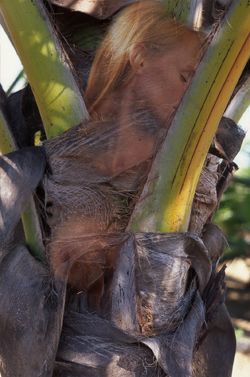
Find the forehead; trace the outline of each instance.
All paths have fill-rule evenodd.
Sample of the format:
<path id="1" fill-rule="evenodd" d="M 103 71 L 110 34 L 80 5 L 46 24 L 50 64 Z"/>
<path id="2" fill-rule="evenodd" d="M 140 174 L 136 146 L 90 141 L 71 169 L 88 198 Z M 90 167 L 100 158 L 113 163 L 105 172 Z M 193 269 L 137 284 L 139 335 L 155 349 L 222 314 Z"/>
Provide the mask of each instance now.
<path id="1" fill-rule="evenodd" d="M 195 66 L 199 60 L 201 56 L 202 50 L 202 43 L 201 39 L 197 33 L 193 32 L 189 32 L 180 36 L 178 41 L 164 54 L 166 58 L 171 61 L 175 62 L 179 65 L 188 65 Z"/>
<path id="2" fill-rule="evenodd" d="M 180 36 L 179 41 L 177 41 L 177 42 L 174 49 L 181 50 L 184 52 L 182 53 L 190 53 L 197 54 L 201 52 L 202 48 L 202 42 L 201 38 L 197 33 L 193 32 L 189 32 Z"/>

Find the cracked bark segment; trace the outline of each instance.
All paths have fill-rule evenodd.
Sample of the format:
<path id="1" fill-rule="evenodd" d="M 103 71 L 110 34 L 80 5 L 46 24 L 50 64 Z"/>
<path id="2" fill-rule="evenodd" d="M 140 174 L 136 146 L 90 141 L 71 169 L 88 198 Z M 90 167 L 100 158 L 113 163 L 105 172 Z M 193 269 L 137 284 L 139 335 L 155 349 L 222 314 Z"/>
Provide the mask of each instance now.
<path id="1" fill-rule="evenodd" d="M 201 235 L 202 229 L 209 219 L 214 211 L 218 203 L 216 187 L 219 179 L 218 168 L 220 160 L 218 157 L 208 153 L 204 167 L 202 171 L 198 185 L 196 191 L 193 203 L 192 210 L 189 227 L 189 231 L 190 231 L 196 234 Z"/>
<path id="2" fill-rule="evenodd" d="M 218 206 L 221 196 L 226 189 L 233 176 L 234 173 L 237 169 L 237 165 L 232 162 L 239 151 L 246 133 L 230 119 L 223 116 L 213 142 L 211 146 L 204 165 L 196 191 L 193 203 L 189 227 L 189 230 L 201 236 L 204 225 L 210 221 L 212 216 Z"/>
<path id="3" fill-rule="evenodd" d="M 211 263 L 203 243 L 196 237 L 190 234 L 165 234 L 139 233 L 130 237 L 121 249 L 119 255 L 112 284 L 112 304 L 111 319 L 115 325 L 127 333 L 132 334 L 140 334 L 144 336 L 152 336 L 158 334 L 162 331 L 175 331 L 179 324 L 183 319 L 188 311 L 197 288 L 196 283 L 202 292 L 210 278 L 211 270 Z"/>

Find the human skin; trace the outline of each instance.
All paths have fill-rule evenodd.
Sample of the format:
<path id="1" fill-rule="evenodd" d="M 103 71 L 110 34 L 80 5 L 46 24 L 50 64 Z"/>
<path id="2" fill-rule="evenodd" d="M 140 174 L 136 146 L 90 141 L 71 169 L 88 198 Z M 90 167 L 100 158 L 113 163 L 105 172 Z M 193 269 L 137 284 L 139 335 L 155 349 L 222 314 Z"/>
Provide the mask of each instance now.
<path id="1" fill-rule="evenodd" d="M 53 208 L 52 213 L 56 221 L 52 226 L 52 240 L 50 244 L 51 264 L 56 274 L 60 269 L 60 264 L 68 261 L 70 268 L 68 283 L 76 289 L 88 292 L 88 301 L 91 309 L 98 311 L 105 291 L 104 276 L 106 281 L 111 279 L 119 246 L 110 247 L 107 235 L 116 232 L 123 232 L 126 228 L 126 222 L 145 181 L 153 157 L 159 144 L 169 128 L 171 119 L 189 83 L 200 57 L 202 43 L 196 34 L 187 32 L 169 51 L 152 56 L 143 45 L 137 46 L 130 55 L 130 67 L 133 72 L 132 77 L 126 85 L 108 96 L 98 109 L 101 122 L 89 122 L 86 129 L 71 130 L 55 141 L 48 142 L 46 149 L 50 165 L 56 182 L 62 180 L 62 186 L 68 186 L 70 190 L 61 193 L 59 211 Z M 81 194 L 82 182 L 77 189 L 77 182 L 73 185 L 69 184 L 77 175 L 76 163 L 90 173 L 86 177 L 86 185 L 104 179 L 105 184 L 98 187 L 98 197 L 86 204 L 89 199 L 84 198 L 85 193 Z M 62 170 L 62 178 L 58 172 L 58 163 L 60 159 L 66 164 Z M 124 204 L 122 196 L 127 197 L 128 205 Z M 73 142 L 71 134 L 79 132 Z M 119 209 L 119 200 L 123 201 Z M 64 145 L 68 146 L 66 154 Z M 112 188 L 108 192 L 107 185 Z M 118 190 L 120 197 L 116 199 Z M 119 215 L 126 211 L 126 215 Z M 65 204 L 70 200 L 69 205 Z M 58 217 L 56 211 L 60 213 Z"/>
<path id="2" fill-rule="evenodd" d="M 132 118 L 136 107 L 147 109 L 154 114 L 157 120 L 159 129 L 163 128 L 167 130 L 169 128 L 171 117 L 177 108 L 179 103 L 189 84 L 201 55 L 201 42 L 197 35 L 192 32 L 182 35 L 182 40 L 170 49 L 167 53 L 163 54 L 159 53 L 154 56 L 146 51 L 143 45 L 136 47 L 134 53 L 130 57 L 130 64 L 133 71 L 133 78 L 125 87 L 111 94 L 100 108 L 99 111 L 103 119 L 113 119 L 117 124 L 120 130 L 120 134 L 115 149 L 109 150 L 101 156 L 101 164 L 99 167 L 101 171 L 110 174 L 117 174 L 130 168 L 139 162 L 145 160 L 151 156 L 155 146 L 156 140 L 151 134 L 139 129 L 138 127 L 129 127 L 127 126 L 134 123 Z M 127 144 L 127 148 L 123 147 Z"/>

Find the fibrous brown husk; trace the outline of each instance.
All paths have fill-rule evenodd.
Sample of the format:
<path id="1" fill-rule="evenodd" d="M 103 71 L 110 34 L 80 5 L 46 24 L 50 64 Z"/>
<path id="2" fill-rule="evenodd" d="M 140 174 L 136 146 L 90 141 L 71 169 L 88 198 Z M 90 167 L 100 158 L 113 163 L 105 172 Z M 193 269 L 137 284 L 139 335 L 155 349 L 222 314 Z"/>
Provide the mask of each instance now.
<path id="1" fill-rule="evenodd" d="M 89 312 L 84 293 L 72 296 L 66 311 L 54 375 L 71 377 L 75 376 L 168 376 L 172 377 L 205 376 L 228 376 L 232 367 L 232 346 L 233 332 L 225 332 L 228 345 L 223 343 L 225 362 L 224 372 L 219 374 L 220 364 L 208 366 L 212 359 L 204 360 L 209 353 L 219 354 L 216 337 L 223 327 L 231 330 L 229 318 L 218 324 L 217 313 L 223 300 L 224 291 L 223 280 L 219 277 L 212 280 L 211 289 L 203 290 L 211 276 L 211 265 L 206 249 L 199 239 L 190 234 L 130 234 L 119 251 L 120 256 L 112 284 L 110 304 L 104 316 Z M 214 303 L 213 312 L 216 318 L 216 330 L 213 324 L 214 318 L 207 318 L 207 325 L 215 333 L 209 341 L 209 348 L 201 346 L 207 338 L 204 329 L 206 314 Z"/>
<path id="2" fill-rule="evenodd" d="M 239 151 L 246 133 L 230 119 L 223 117 L 220 123 L 212 145 L 210 148 L 210 152 L 207 156 L 199 181 L 196 191 L 193 204 L 189 227 L 189 231 L 201 235 L 205 224 L 211 221 L 212 216 L 218 206 L 221 197 L 233 176 L 234 171 L 237 170 L 237 165 L 233 163 L 233 160 Z"/>
<path id="3" fill-rule="evenodd" d="M 113 283 L 115 287 L 111 291 L 111 303 L 105 317 L 89 311 L 84 292 L 77 295 L 73 294 L 67 304 L 65 316 L 64 313 L 65 285 L 62 281 L 52 279 L 49 271 L 32 257 L 24 247 L 20 246 L 6 254 L 0 266 L 1 286 L 0 304 L 1 322 L 1 343 L 0 350 L 2 363 L 1 370 L 2 376 L 51 376 L 54 366 L 54 376 L 74 377 L 81 376 L 139 376 L 168 376 L 172 377 L 205 376 L 228 376 L 233 363 L 231 357 L 232 343 L 231 338 L 225 330 L 228 345 L 223 343 L 224 373 L 217 374 L 221 364 L 213 365 L 211 359 L 203 360 L 209 352 L 218 355 L 221 351 L 218 347 L 217 337 L 223 327 L 230 330 L 230 321 L 226 318 L 218 325 L 217 314 L 221 297 L 220 283 L 213 287 L 212 301 L 216 303 L 215 313 L 216 319 L 216 328 L 211 320 L 206 323 L 215 336 L 208 338 L 210 345 L 204 349 L 203 343 L 207 338 L 199 340 L 204 334 L 203 327 L 205 322 L 206 302 L 202 298 L 204 292 L 203 288 L 211 275 L 211 265 L 206 250 L 200 240 L 190 234 L 140 234 L 136 235 L 130 234 L 120 250 L 122 257 L 116 271 Z M 61 334 L 61 322 L 64 314 L 64 323 Z M 149 310 L 150 317 L 141 315 Z M 206 259 L 208 268 L 204 270 L 204 263 Z M 127 256 L 128 264 L 122 263 Z M 134 263 L 130 258 L 135 253 Z M 57 360 L 54 365 L 54 359 L 57 351 Z M 206 272 L 206 277 L 199 268 Z M 57 350 L 60 334 L 60 344 Z"/>
<path id="4" fill-rule="evenodd" d="M 200 217 L 195 217 L 194 211 L 191 222 L 199 224 L 199 233 L 204 233 L 208 251 L 198 237 L 187 235 L 141 234 L 126 236 L 125 229 L 134 204 L 145 181 L 154 151 L 150 157 L 146 152 L 145 144 L 142 152 L 136 147 L 133 153 L 139 155 L 140 159 L 127 158 L 121 168 L 116 159 L 116 147 L 121 138 L 119 154 L 131 145 L 136 128 L 134 124 L 129 125 L 123 130 L 109 122 L 103 122 L 88 127 L 82 125 L 47 143 L 46 150 L 53 175 L 48 175 L 45 183 L 48 199 L 52 201 L 51 212 L 56 222 L 51 221 L 52 233 L 51 254 L 59 256 L 51 260 L 55 270 L 61 263 L 70 260 L 78 261 L 79 265 L 77 269 L 71 268 L 76 275 L 81 270 L 85 280 L 77 281 L 70 276 L 69 282 L 79 294 L 71 293 L 68 298 L 74 309 L 68 308 L 68 315 L 64 325 L 62 339 L 58 353 L 57 375 L 116 375 L 141 376 L 152 371 L 144 372 L 141 362 L 141 354 L 134 350 L 130 343 L 117 348 L 119 341 L 111 340 L 109 345 L 103 341 L 104 332 L 98 329 L 97 317 L 91 316 L 97 334 L 81 332 L 79 323 L 73 330 L 70 315 L 79 311 L 79 319 L 82 313 L 94 311 L 102 322 L 102 328 L 109 328 L 107 321 L 124 333 L 131 336 L 138 348 L 138 343 L 147 346 L 144 357 L 148 361 L 148 348 L 151 349 L 151 364 L 156 359 L 157 368 L 151 372 L 157 376 L 158 368 L 169 376 L 211 376 L 219 375 L 218 365 L 212 369 L 218 374 L 212 374 L 206 356 L 215 352 L 201 346 L 206 340 L 210 347 L 217 350 L 216 336 L 207 338 L 206 319 L 214 332 L 220 332 L 224 324 L 215 331 L 213 323 L 214 317 L 209 319 L 208 313 L 217 313 L 222 304 L 224 292 L 223 273 L 217 276 L 214 270 L 223 246 L 223 241 L 215 251 L 209 236 L 209 226 L 205 233 L 204 226 L 213 212 L 218 200 L 216 189 L 219 177 L 218 170 L 219 156 L 209 155 L 214 167 L 212 171 L 214 196 L 211 202 L 211 192 L 205 192 L 204 207 Z M 228 347 L 224 344 L 226 363 L 222 376 L 229 375 L 232 367 L 234 342 L 230 321 L 227 321 L 225 337 L 229 343 Z M 148 135 L 147 122 L 141 124 L 144 138 Z M 152 119 L 149 138 L 157 140 L 157 131 L 152 131 Z M 193 360 L 194 352 L 201 353 L 201 357 Z M 225 237 L 218 231 L 216 237 L 220 240 Z M 211 170 L 208 169 L 208 179 L 211 184 Z M 133 362 L 128 363 L 123 360 L 130 360 L 133 353 Z M 66 369 L 65 362 L 72 364 L 72 373 L 68 363 Z M 200 297 L 205 287 L 206 296 Z M 69 336 L 68 322 L 72 331 Z M 113 163 L 108 164 L 107 157 Z M 85 325 L 91 321 L 90 316 Z M 198 363 L 201 358 L 206 361 Z M 202 185 L 207 188 L 203 180 Z M 140 347 L 140 352 L 145 349 Z"/>
<path id="5" fill-rule="evenodd" d="M 2 377 L 24 375 L 28 377 L 41 376 L 104 376 L 114 377 L 125 376 L 213 377 L 230 375 L 233 361 L 234 339 L 231 324 L 222 305 L 224 294 L 223 273 L 216 274 L 214 268 L 221 250 L 213 255 L 198 237 L 191 234 L 163 234 L 147 233 L 135 234 L 124 231 L 139 190 L 145 180 L 151 158 L 145 150 L 145 142 L 142 150 L 136 149 L 140 157 L 136 164 L 133 155 L 128 169 L 123 171 L 113 155 L 111 171 L 101 173 L 104 152 L 115 151 L 114 146 L 122 136 L 124 149 L 132 141 L 134 129 L 132 124 L 129 132 L 119 133 L 113 124 L 102 124 L 102 128 L 77 127 L 45 145 L 53 175 L 48 171 L 45 178 L 45 191 L 52 204 L 52 242 L 49 247 L 58 249 L 60 257 L 53 267 L 53 275 L 48 267 L 41 265 L 30 256 L 25 247 L 19 245 L 15 248 L 4 245 L 0 267 L 1 285 L 0 305 L 1 321 L 1 341 Z M 45 163 L 43 149 L 29 150 L 12 153 L 7 157 L 12 163 L 3 175 L 12 179 L 4 179 L 4 191 L 9 190 L 10 195 L 19 194 L 2 212 L 5 224 L 11 214 L 13 225 L 18 220 L 23 204 L 43 175 Z M 84 267 L 84 285 L 81 289 L 71 288 L 66 296 L 66 281 L 74 260 Z M 224 365 L 222 370 L 220 364 L 211 362 L 220 352 L 219 345 L 223 346 Z M 3 233 L 4 237 L 9 238 L 9 230 L 6 226 Z M 217 342 L 217 334 L 223 334 L 223 340 Z M 92 234 L 86 233 L 86 225 L 92 229 Z M 149 139 L 155 135 L 151 126 Z M 33 176 L 31 189 L 26 191 Z M 57 216 L 56 227 L 53 222 L 53 217 Z M 64 317 L 64 303 L 66 299 L 66 313 Z M 209 246 L 208 229 L 206 242 Z M 33 172 L 32 163 L 37 167 Z"/>

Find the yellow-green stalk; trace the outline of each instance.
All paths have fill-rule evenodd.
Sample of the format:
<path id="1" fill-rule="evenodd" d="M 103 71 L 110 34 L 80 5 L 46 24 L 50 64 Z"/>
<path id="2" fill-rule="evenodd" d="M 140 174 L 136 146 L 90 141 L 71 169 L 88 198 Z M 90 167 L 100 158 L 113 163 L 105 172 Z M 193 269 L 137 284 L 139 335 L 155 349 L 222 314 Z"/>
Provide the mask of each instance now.
<path id="1" fill-rule="evenodd" d="M 189 18 L 190 10 L 193 0 L 163 0 L 164 5 L 167 13 L 172 17 L 178 18 L 177 19 L 181 22 L 187 22 L 188 18 Z"/>
<path id="2" fill-rule="evenodd" d="M 16 144 L 8 125 L 8 123 L 0 107 L 0 155 L 2 154 L 6 154 L 12 151 L 16 150 Z"/>
<path id="3" fill-rule="evenodd" d="M 197 29 L 201 28 L 200 27 L 202 22 L 202 18 L 203 4 L 202 0 L 163 0 L 164 5 L 167 12 L 171 17 L 175 17 L 177 19 L 181 22 L 188 24 L 194 28 Z"/>
<path id="4" fill-rule="evenodd" d="M 234 0 L 220 28 L 214 37 L 178 110 L 166 139 L 154 162 L 152 169 L 140 200 L 131 219 L 130 228 L 137 231 L 160 231 L 164 232 L 187 231 L 193 198 L 198 181 L 206 156 L 219 122 L 239 78 L 250 56 L 250 4 L 248 0 Z"/>
<path id="5" fill-rule="evenodd" d="M 40 224 L 39 218 L 37 212 L 36 206 L 33 198 L 30 198 L 24 209 L 21 216 L 22 222 L 25 238 L 26 243 L 30 251 L 33 256 L 41 261 L 45 261 L 45 252 Z"/>
<path id="6" fill-rule="evenodd" d="M 42 240 L 42 235 L 39 220 L 35 206 L 33 198 L 31 198 L 26 205 L 23 213 L 22 214 L 22 222 L 27 246 L 28 246 L 32 254 L 37 258 L 43 261 L 45 257 L 44 252 L 44 248 Z M 15 151 L 17 148 L 16 144 L 9 127 L 6 119 L 3 113 L 0 108 L 0 155 L 9 153 Z"/>
<path id="7" fill-rule="evenodd" d="M 89 117 L 88 116 L 81 92 L 69 66 L 67 58 L 51 24 L 41 1 L 37 0 L 0 0 L 0 11 L 7 27 L 13 43 L 22 63 L 29 82 L 32 88 L 43 122 L 47 137 L 50 138 L 59 134 L 71 127 L 80 123 Z"/>

